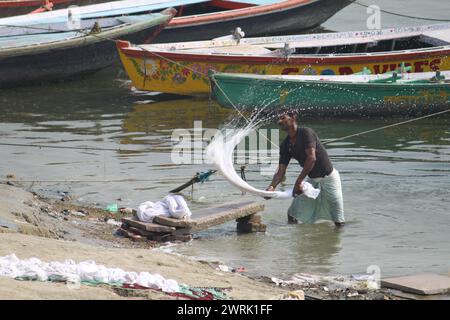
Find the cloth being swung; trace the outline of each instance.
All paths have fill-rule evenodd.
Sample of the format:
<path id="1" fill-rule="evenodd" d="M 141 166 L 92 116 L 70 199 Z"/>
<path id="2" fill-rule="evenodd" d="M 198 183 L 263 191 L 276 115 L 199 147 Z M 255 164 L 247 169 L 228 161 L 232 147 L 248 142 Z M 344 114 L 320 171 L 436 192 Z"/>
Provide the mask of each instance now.
<path id="1" fill-rule="evenodd" d="M 293 197 L 293 188 L 285 191 L 267 191 L 256 188 L 250 185 L 239 176 L 235 170 L 233 164 L 233 152 L 235 148 L 250 132 L 251 128 L 236 130 L 234 134 L 224 137 L 220 132 L 216 134 L 206 150 L 206 156 L 209 161 L 214 164 L 224 177 L 232 184 L 241 190 L 247 192 L 263 197 L 281 199 L 289 199 Z M 320 190 L 315 188 L 308 182 L 304 181 L 302 184 L 303 190 L 302 196 L 308 197 L 314 199 L 318 197 Z"/>

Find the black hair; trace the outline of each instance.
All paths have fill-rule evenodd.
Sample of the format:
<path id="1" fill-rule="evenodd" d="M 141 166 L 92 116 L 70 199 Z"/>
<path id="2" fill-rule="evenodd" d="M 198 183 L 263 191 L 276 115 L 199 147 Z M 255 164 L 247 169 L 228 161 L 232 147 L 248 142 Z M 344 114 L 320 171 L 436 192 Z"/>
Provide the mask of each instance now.
<path id="1" fill-rule="evenodd" d="M 297 119 L 298 117 L 298 111 L 297 109 L 283 108 L 284 109 L 280 109 L 278 113 L 278 117 L 282 115 L 286 115 L 293 118 Z"/>

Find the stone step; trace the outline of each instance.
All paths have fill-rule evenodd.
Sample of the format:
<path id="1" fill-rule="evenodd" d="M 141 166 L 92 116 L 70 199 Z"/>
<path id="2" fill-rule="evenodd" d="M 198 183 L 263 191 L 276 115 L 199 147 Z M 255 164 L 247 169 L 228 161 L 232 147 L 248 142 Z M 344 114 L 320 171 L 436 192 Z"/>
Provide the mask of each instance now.
<path id="1" fill-rule="evenodd" d="M 122 222 L 136 228 L 152 232 L 161 233 L 170 233 L 176 230 L 176 228 L 174 227 L 164 226 L 159 224 L 142 222 L 140 221 L 134 220 L 130 218 L 122 218 Z"/>
<path id="2" fill-rule="evenodd" d="M 419 274 L 419 275 L 400 277 L 386 278 L 381 281 L 381 285 L 384 287 L 401 290 L 401 291 L 424 295 L 439 294 L 444 294 L 450 292 L 450 277 L 444 275 L 432 274 Z"/>

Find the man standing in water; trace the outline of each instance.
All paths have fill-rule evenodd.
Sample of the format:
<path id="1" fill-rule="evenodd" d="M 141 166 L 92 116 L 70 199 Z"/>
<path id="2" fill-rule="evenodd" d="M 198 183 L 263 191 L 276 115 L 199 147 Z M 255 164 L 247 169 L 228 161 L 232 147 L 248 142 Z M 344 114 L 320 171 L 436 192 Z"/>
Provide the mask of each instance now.
<path id="1" fill-rule="evenodd" d="M 325 219 L 334 221 L 335 225 L 339 227 L 345 224 L 343 205 L 343 199 L 339 172 L 333 166 L 326 151 L 315 132 L 309 128 L 298 127 L 297 120 L 297 115 L 295 111 L 286 111 L 281 114 L 278 119 L 278 123 L 283 130 L 287 131 L 288 135 L 280 146 L 280 154 L 279 165 L 270 186 L 265 190 L 274 191 L 277 185 L 281 182 L 285 175 L 287 166 L 292 158 L 296 159 L 303 168 L 295 183 L 293 191 L 294 200 L 288 210 L 288 223 L 296 223 L 299 221 L 307 223 L 313 223 L 320 219 Z M 316 199 L 300 196 L 302 193 L 302 183 L 305 179 L 316 188 L 320 188 L 320 194 Z"/>

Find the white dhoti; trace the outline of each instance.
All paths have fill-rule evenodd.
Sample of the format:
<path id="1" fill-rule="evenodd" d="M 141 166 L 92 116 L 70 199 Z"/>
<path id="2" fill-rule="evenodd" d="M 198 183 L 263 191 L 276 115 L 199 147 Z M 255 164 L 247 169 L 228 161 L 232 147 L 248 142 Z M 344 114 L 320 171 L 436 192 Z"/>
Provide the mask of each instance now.
<path id="1" fill-rule="evenodd" d="M 292 203 L 288 210 L 288 215 L 304 223 L 313 223 L 322 219 L 340 223 L 345 222 L 344 214 L 342 190 L 339 172 L 335 168 L 328 176 L 318 178 L 310 178 L 308 177 L 304 180 L 311 183 L 314 188 L 320 188 L 320 193 L 316 199 L 309 198 L 302 195 L 295 197 Z"/>

